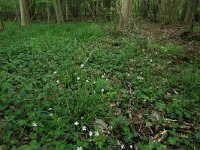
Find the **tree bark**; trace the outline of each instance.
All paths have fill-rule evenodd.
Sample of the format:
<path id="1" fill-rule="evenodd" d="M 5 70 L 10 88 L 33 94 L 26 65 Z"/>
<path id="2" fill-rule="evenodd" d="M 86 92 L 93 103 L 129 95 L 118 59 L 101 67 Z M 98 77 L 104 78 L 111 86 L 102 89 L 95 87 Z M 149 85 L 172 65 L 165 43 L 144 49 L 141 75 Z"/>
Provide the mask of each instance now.
<path id="1" fill-rule="evenodd" d="M 121 12 L 120 17 L 119 26 L 122 28 L 126 27 L 130 22 L 130 21 L 132 14 L 133 4 L 133 0 L 122 0 L 121 7 Z"/>
<path id="2" fill-rule="evenodd" d="M 64 23 L 64 19 L 63 18 L 61 4 L 60 0 L 53 0 L 53 3 L 56 14 L 57 23 L 60 24 Z"/>
<path id="3" fill-rule="evenodd" d="M 171 0 L 165 1 L 167 0 L 162 0 L 160 5 L 159 8 L 160 6 L 159 12 L 160 10 L 160 19 L 163 25 L 176 23 L 178 19 L 179 13 L 179 7 L 181 3 L 181 0 Z"/>
<path id="4" fill-rule="evenodd" d="M 190 0 L 190 2 L 188 2 L 187 6 L 186 15 L 185 13 L 184 23 L 188 24 L 192 22 L 191 21 L 194 19 L 194 15 L 198 4 L 198 0 Z"/>
<path id="5" fill-rule="evenodd" d="M 68 0 L 66 0 L 66 5 L 65 3 L 66 7 L 65 5 L 66 9 L 66 19 L 68 22 L 69 18 L 69 11 Z"/>
<path id="6" fill-rule="evenodd" d="M 21 18 L 21 26 L 26 26 L 30 24 L 30 14 L 28 6 L 28 1 L 26 0 L 19 0 L 20 4 L 20 8 Z"/>
<path id="7" fill-rule="evenodd" d="M 148 18 L 148 14 L 150 7 L 150 0 L 143 0 L 142 13 L 142 17 L 144 18 Z"/>
<path id="8" fill-rule="evenodd" d="M 47 1 L 46 5 L 47 17 L 47 22 L 50 23 L 50 12 L 49 3 Z"/>
<path id="9" fill-rule="evenodd" d="M 1 11 L 2 9 L 0 5 L 0 32 L 4 30 L 4 27 L 3 22 L 1 18 L 2 16 L 2 12 Z"/>
<path id="10" fill-rule="evenodd" d="M 1 18 L 1 15 L 0 18 L 0 32 L 4 30 L 4 27 L 3 22 Z"/>
<path id="11" fill-rule="evenodd" d="M 152 17 L 152 21 L 155 22 L 156 22 L 158 18 L 157 19 L 159 12 L 160 7 L 159 9 L 159 7 L 161 3 L 161 0 L 158 0 L 155 7 L 153 8 L 152 9 L 153 16 Z"/>

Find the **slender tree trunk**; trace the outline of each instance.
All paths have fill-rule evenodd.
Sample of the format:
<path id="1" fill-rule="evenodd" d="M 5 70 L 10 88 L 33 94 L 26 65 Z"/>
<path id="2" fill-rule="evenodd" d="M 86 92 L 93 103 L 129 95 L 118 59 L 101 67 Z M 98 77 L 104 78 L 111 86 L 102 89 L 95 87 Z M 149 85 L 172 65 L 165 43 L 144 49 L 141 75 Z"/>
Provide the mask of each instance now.
<path id="1" fill-rule="evenodd" d="M 187 8 L 184 20 L 184 23 L 188 24 L 191 23 L 192 19 L 193 20 L 196 9 L 198 4 L 198 0 L 190 0 L 190 2 L 188 2 Z"/>
<path id="2" fill-rule="evenodd" d="M 50 13 L 49 4 L 48 1 L 46 5 L 47 17 L 47 22 L 50 23 Z"/>
<path id="3" fill-rule="evenodd" d="M 158 0 L 155 7 L 153 8 L 152 9 L 153 16 L 152 17 L 152 21 L 155 22 L 158 20 L 158 16 L 161 2 L 161 0 Z"/>
<path id="4" fill-rule="evenodd" d="M 26 26 L 30 24 L 30 14 L 28 5 L 28 1 L 26 0 L 19 0 L 20 4 L 20 8 L 21 18 L 21 26 Z"/>
<path id="5" fill-rule="evenodd" d="M 96 17 L 100 16 L 99 15 L 99 0 L 96 0 L 95 11 Z"/>
<path id="6" fill-rule="evenodd" d="M 64 23 L 64 19 L 63 18 L 61 4 L 60 0 L 53 0 L 54 7 L 56 14 L 57 23 L 60 24 Z"/>
<path id="7" fill-rule="evenodd" d="M 164 24 L 172 24 L 177 22 L 179 13 L 179 8 L 181 0 L 162 0 L 161 2 L 159 12 L 160 10 L 160 19 L 163 25 Z"/>
<path id="8" fill-rule="evenodd" d="M 142 17 L 144 18 L 148 18 L 148 14 L 150 7 L 150 0 L 143 0 L 142 13 Z"/>
<path id="9" fill-rule="evenodd" d="M 20 14 L 18 9 L 14 1 L 16 0 L 12 0 L 12 2 L 14 6 L 15 12 L 15 16 L 14 21 L 20 20 L 20 19 L 19 15 L 20 17 L 19 13 Z"/>
<path id="10" fill-rule="evenodd" d="M 3 22 L 1 18 L 1 7 L 0 10 L 0 32 L 4 30 L 4 27 Z"/>
<path id="11" fill-rule="evenodd" d="M 68 22 L 69 18 L 69 11 L 68 0 L 66 0 L 66 19 Z"/>
<path id="12" fill-rule="evenodd" d="M 122 0 L 121 7 L 121 12 L 120 17 L 119 26 L 122 28 L 126 27 L 130 22 L 130 21 L 132 14 L 133 4 L 133 0 Z"/>

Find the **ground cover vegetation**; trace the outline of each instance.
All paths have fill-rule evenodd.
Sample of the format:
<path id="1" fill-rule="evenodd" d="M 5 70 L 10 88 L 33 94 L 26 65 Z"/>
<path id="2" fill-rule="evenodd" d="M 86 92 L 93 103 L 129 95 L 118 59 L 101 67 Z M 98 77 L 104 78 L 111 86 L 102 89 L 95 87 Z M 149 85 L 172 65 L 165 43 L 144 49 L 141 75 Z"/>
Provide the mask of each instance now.
<path id="1" fill-rule="evenodd" d="M 19 149 L 24 150 L 51 149 L 88 150 L 96 149 L 109 150 L 122 149 L 157 150 L 170 149 L 199 149 L 200 145 L 200 99 L 200 49 L 199 34 L 200 28 L 198 20 L 199 5 L 198 1 L 169 1 L 146 0 L 138 1 L 125 0 L 119 1 L 61 1 L 57 0 L 49 1 L 20 0 L 20 2 L 14 0 L 9 2 L 1 1 L 0 31 L 0 149 Z M 63 9 L 66 10 L 64 19 Z"/>

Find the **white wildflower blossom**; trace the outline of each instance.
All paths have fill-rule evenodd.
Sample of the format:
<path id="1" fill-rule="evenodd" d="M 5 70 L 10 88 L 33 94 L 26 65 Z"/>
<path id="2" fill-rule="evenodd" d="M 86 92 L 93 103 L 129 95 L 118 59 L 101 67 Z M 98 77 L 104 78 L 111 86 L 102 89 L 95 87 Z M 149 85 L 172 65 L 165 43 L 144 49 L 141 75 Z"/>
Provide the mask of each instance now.
<path id="1" fill-rule="evenodd" d="M 80 77 L 77 77 L 77 80 L 80 80 Z"/>
<path id="2" fill-rule="evenodd" d="M 101 89 L 102 94 L 105 90 L 103 89 Z"/>
<path id="3" fill-rule="evenodd" d="M 57 80 L 56 83 L 60 84 L 60 80 Z"/>
<path id="4" fill-rule="evenodd" d="M 81 147 L 77 147 L 77 150 L 83 150 L 83 148 Z"/>
<path id="5" fill-rule="evenodd" d="M 81 117 L 82 121 L 84 118 L 85 117 Z"/>
<path id="6" fill-rule="evenodd" d="M 105 80 L 108 81 L 108 79 Z"/>
<path id="7" fill-rule="evenodd" d="M 49 111 L 53 109 L 52 108 L 48 108 Z"/>
<path id="8" fill-rule="evenodd" d="M 81 68 L 85 67 L 84 66 L 84 64 L 81 64 Z"/>
<path id="9" fill-rule="evenodd" d="M 130 149 L 133 149 L 133 145 L 130 145 Z"/>
<path id="10" fill-rule="evenodd" d="M 34 121 L 32 124 L 33 127 L 37 127 L 37 125 Z"/>
<path id="11" fill-rule="evenodd" d="M 137 79 L 140 80 L 144 80 L 144 78 L 140 76 L 137 76 Z"/>
<path id="12" fill-rule="evenodd" d="M 79 124 L 77 121 L 73 124 L 76 126 L 80 125 Z"/>
<path id="13" fill-rule="evenodd" d="M 52 72 L 55 74 L 57 74 L 57 71 Z"/>
<path id="14" fill-rule="evenodd" d="M 53 116 L 53 114 L 51 113 L 48 115 Z"/>
<path id="15" fill-rule="evenodd" d="M 151 60 L 150 58 L 150 62 L 153 62 L 152 58 Z"/>
<path id="16" fill-rule="evenodd" d="M 105 78 L 105 75 L 102 75 L 102 78 Z"/>
<path id="17" fill-rule="evenodd" d="M 95 133 L 95 136 L 99 136 L 99 132 L 97 130 Z"/>
<path id="18" fill-rule="evenodd" d="M 89 80 L 86 80 L 87 83 L 89 83 Z"/>
<path id="19" fill-rule="evenodd" d="M 95 80 L 93 83 L 96 84 Z"/>
<path id="20" fill-rule="evenodd" d="M 121 149 L 124 149 L 125 147 L 123 143 L 121 146 Z"/>
<path id="21" fill-rule="evenodd" d="M 91 131 L 89 131 L 89 136 L 92 136 L 93 134 L 93 132 Z"/>
<path id="22" fill-rule="evenodd" d="M 86 131 L 87 130 L 86 126 L 83 126 L 82 129 L 82 131 Z"/>

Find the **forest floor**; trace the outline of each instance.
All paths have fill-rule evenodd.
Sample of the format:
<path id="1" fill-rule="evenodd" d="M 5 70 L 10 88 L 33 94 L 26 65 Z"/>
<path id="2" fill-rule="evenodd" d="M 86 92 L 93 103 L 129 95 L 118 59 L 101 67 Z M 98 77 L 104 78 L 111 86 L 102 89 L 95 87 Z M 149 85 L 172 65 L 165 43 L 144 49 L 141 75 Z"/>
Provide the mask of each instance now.
<path id="1" fill-rule="evenodd" d="M 130 28 L 124 31 L 117 31 L 108 23 L 90 23 L 86 22 L 74 23 L 68 23 L 61 25 L 41 23 L 35 23 L 28 27 L 23 28 L 14 23 L 7 22 L 5 31 L 0 34 L 0 148 L 7 149 L 68 149 L 72 150 L 91 149 L 104 149 L 108 150 L 117 149 L 137 149 L 142 150 L 165 149 L 199 149 L 200 145 L 200 64 L 199 43 L 198 39 L 181 39 L 180 27 L 175 29 L 171 27 L 162 29 L 158 25 L 147 23 L 134 24 L 134 28 Z"/>

